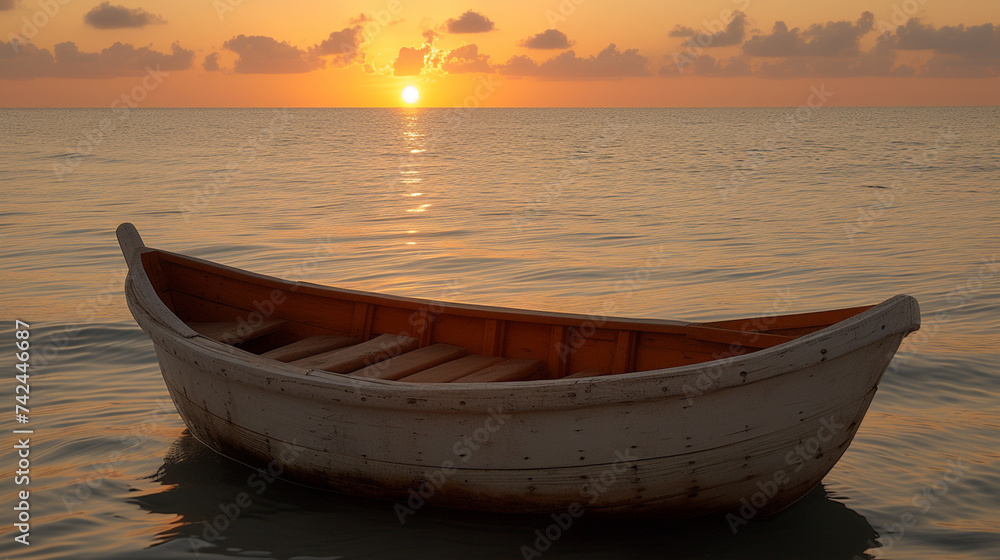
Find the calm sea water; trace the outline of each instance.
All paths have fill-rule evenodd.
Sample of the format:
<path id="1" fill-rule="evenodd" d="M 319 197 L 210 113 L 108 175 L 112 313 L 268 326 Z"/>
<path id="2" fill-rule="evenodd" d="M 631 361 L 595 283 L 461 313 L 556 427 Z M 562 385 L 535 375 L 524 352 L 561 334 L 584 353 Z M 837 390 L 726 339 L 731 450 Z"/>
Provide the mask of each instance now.
<path id="1" fill-rule="evenodd" d="M 113 232 L 123 220 L 135 223 L 148 244 L 274 275 L 367 290 L 485 304 L 587 313 L 704 320 L 875 303 L 901 292 L 919 298 L 924 329 L 905 340 L 853 445 L 819 489 L 775 519 L 755 520 L 734 535 L 723 517 L 688 522 L 591 520 L 585 515 L 543 553 L 550 558 L 1000 558 L 1000 242 L 1000 108 L 833 109 L 334 110 L 0 110 L 0 347 L 4 349 L 0 489 L 0 554 L 14 558 L 191 558 L 197 555 L 288 559 L 347 558 L 520 558 L 550 521 L 542 517 L 421 510 L 402 527 L 388 504 L 309 490 L 278 481 L 261 485 L 253 470 L 219 457 L 188 436 L 167 398 L 150 343 L 134 324 L 122 299 L 124 266 Z M 29 423 L 14 421 L 14 320 L 30 323 L 32 361 Z M 15 428 L 30 428 L 30 486 L 16 486 Z M 15 543 L 17 490 L 30 489 L 30 547 Z M 253 500 L 234 515 L 233 505 L 242 493 Z"/>

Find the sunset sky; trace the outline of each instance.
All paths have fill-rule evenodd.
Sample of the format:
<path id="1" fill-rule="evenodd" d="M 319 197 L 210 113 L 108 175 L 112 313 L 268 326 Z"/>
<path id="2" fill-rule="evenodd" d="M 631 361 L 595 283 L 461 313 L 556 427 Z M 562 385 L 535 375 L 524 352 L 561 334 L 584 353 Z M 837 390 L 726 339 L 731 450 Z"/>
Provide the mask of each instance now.
<path id="1" fill-rule="evenodd" d="M 995 105 L 1000 98 L 1000 4 L 995 0 L 847 0 L 817 3 L 798 0 L 619 1 L 589 0 L 509 0 L 504 2 L 383 0 L 366 2 L 218 0 L 179 3 L 161 0 L 0 0 L 0 107 L 103 107 L 118 103 L 147 107 L 237 106 L 340 107 L 400 106 L 405 86 L 417 87 L 420 106 L 796 106 L 810 102 L 828 105 Z M 829 91 L 820 101 L 812 92 Z"/>

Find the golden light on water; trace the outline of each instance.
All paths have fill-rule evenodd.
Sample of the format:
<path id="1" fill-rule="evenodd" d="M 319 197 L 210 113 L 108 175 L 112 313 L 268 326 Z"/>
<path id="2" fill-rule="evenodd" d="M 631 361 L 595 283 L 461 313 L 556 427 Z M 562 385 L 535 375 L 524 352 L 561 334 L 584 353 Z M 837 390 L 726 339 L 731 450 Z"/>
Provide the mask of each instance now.
<path id="1" fill-rule="evenodd" d="M 412 104 L 418 101 L 420 97 L 419 90 L 418 92 L 417 88 L 411 85 L 404 88 L 402 92 L 402 98 L 404 102 L 408 104 Z"/>

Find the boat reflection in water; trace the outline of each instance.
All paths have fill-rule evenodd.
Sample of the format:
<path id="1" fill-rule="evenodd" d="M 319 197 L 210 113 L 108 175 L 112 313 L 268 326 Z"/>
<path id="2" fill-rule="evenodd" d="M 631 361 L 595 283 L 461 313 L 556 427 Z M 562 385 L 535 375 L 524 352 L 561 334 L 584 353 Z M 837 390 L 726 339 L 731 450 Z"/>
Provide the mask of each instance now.
<path id="1" fill-rule="evenodd" d="M 536 549 L 546 557 L 643 558 L 731 558 L 849 560 L 869 549 L 878 535 L 865 518 L 840 502 L 840 498 L 821 485 L 780 516 L 751 519 L 734 534 L 724 515 L 681 521 L 651 518 L 627 520 L 592 517 L 585 512 L 564 529 L 552 530 L 553 520 L 550 515 L 536 515 L 463 512 L 433 507 L 433 499 L 401 525 L 391 502 L 364 499 L 307 488 L 278 479 L 268 481 L 265 464 L 260 472 L 221 457 L 185 432 L 176 442 L 153 478 L 163 489 L 131 500 L 150 513 L 179 516 L 175 523 L 159 535 L 155 547 L 168 547 L 177 553 L 194 551 L 239 556 L 256 553 L 265 557 L 285 559 L 300 557 L 313 559 L 363 556 L 383 558 L 455 558 L 488 557 L 522 558 Z"/>

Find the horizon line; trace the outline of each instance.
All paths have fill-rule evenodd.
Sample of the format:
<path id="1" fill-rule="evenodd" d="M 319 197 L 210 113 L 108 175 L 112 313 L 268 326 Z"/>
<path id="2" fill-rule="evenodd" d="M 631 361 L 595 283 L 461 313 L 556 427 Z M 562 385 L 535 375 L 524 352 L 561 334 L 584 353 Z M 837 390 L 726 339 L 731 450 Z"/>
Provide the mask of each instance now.
<path id="1" fill-rule="evenodd" d="M 551 106 L 537 105 L 490 107 L 439 106 L 316 106 L 285 106 L 256 105 L 252 106 L 152 106 L 134 107 L 129 109 L 149 110 L 166 109 L 357 109 L 361 110 L 376 109 L 446 109 L 479 110 L 530 109 L 750 109 L 754 108 L 767 109 L 795 109 L 802 105 L 731 105 L 709 106 L 658 106 L 654 105 L 644 106 L 601 105 L 585 106 Z M 870 108 L 991 108 L 1000 107 L 1000 103 L 990 105 L 839 105 L 814 107 L 814 109 Z M 107 105 L 97 106 L 0 106 L 0 110 L 61 109 L 115 109 Z"/>

